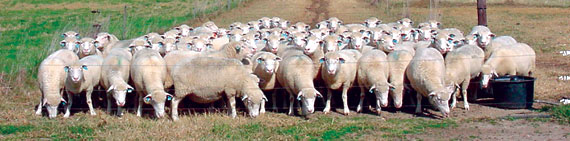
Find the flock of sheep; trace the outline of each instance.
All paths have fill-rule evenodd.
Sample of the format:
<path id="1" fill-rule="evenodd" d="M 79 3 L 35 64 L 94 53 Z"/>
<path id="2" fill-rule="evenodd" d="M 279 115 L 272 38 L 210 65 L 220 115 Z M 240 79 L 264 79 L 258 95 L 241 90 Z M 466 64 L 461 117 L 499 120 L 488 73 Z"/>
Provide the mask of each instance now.
<path id="1" fill-rule="evenodd" d="M 211 103 L 223 99 L 229 108 L 229 116 L 236 117 L 236 98 L 242 101 L 250 117 L 255 117 L 265 112 L 266 95 L 271 98 L 274 108 L 276 101 L 287 100 L 277 95 L 289 95 L 289 114 L 293 114 L 295 100 L 301 104 L 302 115 L 313 114 L 316 97 L 326 97 L 324 113 L 330 112 L 332 94 L 341 91 L 344 114 L 349 114 L 347 95 L 352 87 L 360 87 L 360 101 L 355 111 L 362 112 L 365 95 L 370 92 L 376 96 L 375 112 L 380 112 L 381 108 L 388 106 L 390 95 L 395 108 L 401 108 L 404 88 L 417 91 L 416 113 L 421 112 L 421 99 L 425 97 L 445 117 L 449 116 L 450 110 L 456 106 L 456 97 L 460 92 L 464 100 L 464 109 L 469 110 L 466 91 L 470 80 L 479 78 L 484 89 L 492 77 L 507 75 L 519 75 L 530 76 L 535 68 L 535 51 L 525 43 L 519 43 L 510 36 L 497 36 L 484 26 L 475 26 L 470 33 L 465 35 L 457 28 L 441 28 L 440 22 L 432 20 L 413 26 L 413 22 L 407 18 L 386 24 L 373 16 L 361 23 L 345 24 L 336 17 L 317 23 L 314 29 L 301 21 L 291 25 L 289 21 L 276 17 L 264 17 L 258 20 L 243 23 L 237 22 L 230 25 L 228 29 L 219 28 L 212 22 L 206 22 L 202 26 L 193 28 L 183 24 L 163 34 L 151 33 L 131 40 L 120 40 L 110 33 L 98 33 L 94 38 L 86 37 L 81 38 L 78 33 L 71 31 L 62 34 L 61 49 L 48 56 L 39 66 L 38 81 L 42 94 L 36 114 L 41 116 L 43 106 L 47 109 L 50 118 L 56 117 L 58 105 L 62 103 L 66 106 L 64 117 L 69 117 L 74 95 L 85 92 L 90 114 L 95 115 L 92 104 L 91 95 L 95 89 L 103 89 L 107 95 L 107 112 L 111 113 L 116 103 L 118 116 L 123 115 L 122 108 L 126 102 L 134 102 L 137 108 L 136 115 L 141 116 L 143 103 L 152 105 L 156 118 L 165 117 L 165 101 L 171 101 L 171 118 L 178 121 L 178 105 L 186 97 L 197 103 Z M 320 92 L 317 87 L 326 87 L 326 94 Z M 126 101 L 127 97 L 137 97 L 137 101 Z M 286 89 L 286 93 L 277 93 L 278 88 Z M 64 92 L 68 99 L 63 98 Z"/>

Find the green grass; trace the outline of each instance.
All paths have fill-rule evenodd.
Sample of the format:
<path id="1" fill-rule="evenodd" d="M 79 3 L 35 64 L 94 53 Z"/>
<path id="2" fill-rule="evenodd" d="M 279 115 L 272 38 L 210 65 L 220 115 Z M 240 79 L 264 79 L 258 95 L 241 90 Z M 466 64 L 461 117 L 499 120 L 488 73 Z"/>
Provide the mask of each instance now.
<path id="1" fill-rule="evenodd" d="M 0 125 L 0 133 L 3 135 L 13 134 L 15 133 L 22 132 L 26 132 L 31 130 L 35 128 L 34 127 L 29 125 L 23 125 L 19 126 L 15 125 Z"/>
<path id="2" fill-rule="evenodd" d="M 560 123 L 565 124 L 570 124 L 570 105 L 562 105 L 558 106 L 545 106 L 538 110 L 541 111 L 550 113 L 553 117 L 555 119 L 559 121 Z"/>

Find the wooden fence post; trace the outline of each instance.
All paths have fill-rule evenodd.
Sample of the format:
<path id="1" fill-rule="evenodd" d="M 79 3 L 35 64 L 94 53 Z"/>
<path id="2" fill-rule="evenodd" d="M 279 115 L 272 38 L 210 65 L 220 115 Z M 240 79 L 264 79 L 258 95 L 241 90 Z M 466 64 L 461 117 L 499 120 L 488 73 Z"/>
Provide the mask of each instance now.
<path id="1" fill-rule="evenodd" d="M 486 11 L 487 7 L 486 4 L 486 0 L 478 0 L 477 3 L 478 22 L 478 26 L 479 25 L 487 26 L 487 16 Z"/>

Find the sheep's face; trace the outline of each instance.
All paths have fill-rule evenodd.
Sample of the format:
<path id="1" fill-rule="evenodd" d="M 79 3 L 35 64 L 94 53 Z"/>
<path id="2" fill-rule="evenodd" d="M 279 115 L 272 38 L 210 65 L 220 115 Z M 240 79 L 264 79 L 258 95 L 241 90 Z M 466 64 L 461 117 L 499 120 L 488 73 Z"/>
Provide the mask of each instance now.
<path id="1" fill-rule="evenodd" d="M 415 35 L 415 30 L 412 28 L 406 28 L 402 29 L 402 30 L 400 34 L 402 38 L 402 41 L 411 41 L 413 38 L 414 40 L 414 38 L 416 34 Z"/>
<path id="2" fill-rule="evenodd" d="M 495 34 L 494 34 L 490 32 L 480 32 L 477 34 L 475 34 L 475 36 L 477 39 L 477 43 L 480 47 L 484 48 L 488 46 L 493 38 L 495 37 Z"/>
<path id="3" fill-rule="evenodd" d="M 265 28 L 271 28 L 271 26 L 272 20 L 270 18 L 266 17 L 262 17 L 262 18 L 258 20 L 262 27 Z"/>
<path id="4" fill-rule="evenodd" d="M 382 32 L 383 32 L 381 29 L 377 28 L 370 30 L 372 31 L 371 34 L 371 38 L 373 42 L 373 43 L 377 44 L 376 41 L 380 40 L 383 34 Z"/>
<path id="5" fill-rule="evenodd" d="M 261 103 L 263 100 L 267 100 L 264 95 L 262 90 L 259 87 L 259 83 L 260 81 L 258 77 L 252 74 L 250 74 L 245 80 L 243 89 L 242 90 L 243 95 L 241 98 L 248 110 L 250 117 L 257 117 L 259 114 L 260 107 Z"/>
<path id="6" fill-rule="evenodd" d="M 440 28 L 438 27 L 442 24 L 440 22 L 433 20 L 429 20 L 428 22 L 431 28 Z"/>
<path id="7" fill-rule="evenodd" d="M 117 106 L 122 107 L 124 106 L 126 102 L 125 103 L 126 96 L 128 93 L 132 93 L 134 90 L 135 89 L 127 84 L 120 84 L 118 85 L 114 85 L 110 86 L 107 90 L 107 93 L 111 93 L 116 102 Z"/>
<path id="8" fill-rule="evenodd" d="M 190 43 L 187 44 L 191 46 L 191 50 L 193 51 L 200 52 L 205 52 L 206 50 L 207 49 L 211 47 L 211 45 L 207 43 L 208 42 L 202 39 L 195 39 Z"/>
<path id="9" fill-rule="evenodd" d="M 406 18 L 403 19 L 398 21 L 398 23 L 404 26 L 405 27 L 412 27 L 413 23 L 410 19 Z"/>
<path id="10" fill-rule="evenodd" d="M 173 98 L 173 96 L 165 92 L 155 92 L 153 93 L 148 95 L 143 98 L 143 100 L 146 104 L 150 104 L 152 105 L 154 110 L 155 110 L 155 115 L 157 118 L 161 118 L 165 116 L 165 112 L 164 107 L 166 100 L 172 100 Z"/>
<path id="11" fill-rule="evenodd" d="M 339 28 L 342 23 L 342 21 L 335 17 L 330 18 L 328 21 L 327 19 L 327 23 L 329 28 L 330 29 L 334 31 Z"/>
<path id="12" fill-rule="evenodd" d="M 76 64 L 69 66 L 65 66 L 64 69 L 67 74 L 67 81 L 70 81 L 74 83 L 78 83 L 84 80 L 84 70 L 88 70 L 88 67 L 85 65 L 77 64 Z"/>
<path id="13" fill-rule="evenodd" d="M 323 63 L 324 63 L 324 69 L 322 70 L 326 70 L 328 75 L 335 75 L 337 71 L 337 70 L 342 66 L 340 65 L 345 63 L 345 59 L 341 57 L 340 57 L 334 53 L 327 53 L 325 56 L 325 58 L 321 58 L 320 62 Z"/>
<path id="14" fill-rule="evenodd" d="M 482 88 L 486 88 L 488 87 L 488 83 L 491 78 L 493 78 L 493 76 L 497 76 L 499 75 L 495 72 L 496 71 L 492 69 L 490 65 L 483 65 L 481 69 L 482 70 L 481 74 L 482 74 L 481 82 L 481 86 Z"/>
<path id="15" fill-rule="evenodd" d="M 394 104 L 396 108 L 400 108 L 402 107 L 403 95 L 403 87 L 401 86 L 393 86 L 395 87 L 390 87 L 390 93 L 392 98 L 394 102 Z"/>
<path id="16" fill-rule="evenodd" d="M 330 37 L 326 37 L 323 44 L 324 44 L 324 53 L 333 52 L 337 51 L 343 44 L 339 37 L 333 36 L 328 36 Z"/>
<path id="17" fill-rule="evenodd" d="M 232 32 L 229 34 L 228 35 L 230 39 L 230 41 L 242 41 L 242 37 L 245 35 L 240 33 L 242 32 L 237 33 L 237 32 L 232 33 Z"/>
<path id="18" fill-rule="evenodd" d="M 455 86 L 449 86 L 441 90 L 428 94 L 429 102 L 433 105 L 442 113 L 443 117 L 448 117 L 450 112 L 449 103 L 448 105 L 449 99 L 450 99 L 452 94 L 455 90 Z"/>
<path id="19" fill-rule="evenodd" d="M 165 33 L 163 34 L 165 35 L 160 36 L 164 39 L 171 38 L 175 39 L 179 37 L 178 35 L 181 33 L 177 30 L 171 30 L 169 31 Z"/>
<path id="20" fill-rule="evenodd" d="M 258 65 L 262 66 L 264 71 L 268 74 L 274 74 L 277 69 L 281 60 L 281 58 L 277 56 L 273 55 L 265 55 L 256 59 Z"/>
<path id="21" fill-rule="evenodd" d="M 287 21 L 281 20 L 283 21 L 278 21 L 279 26 L 277 27 L 283 29 L 287 29 L 289 26 L 290 22 L 288 21 Z"/>
<path id="22" fill-rule="evenodd" d="M 156 51 L 160 51 L 160 49 L 164 47 L 163 39 L 161 38 L 153 38 L 149 39 L 149 41 L 151 45 L 151 49 L 155 50 Z"/>
<path id="23" fill-rule="evenodd" d="M 397 39 L 393 39 L 393 37 L 391 36 L 381 36 L 383 37 L 379 40 L 381 41 L 377 41 L 379 45 L 376 45 L 382 48 L 381 49 L 386 52 L 391 52 L 395 50 L 395 47 L 398 42 L 398 40 Z"/>
<path id="24" fill-rule="evenodd" d="M 146 41 L 142 40 L 135 40 L 129 45 L 129 49 L 130 49 L 132 54 L 134 54 L 139 51 L 146 48 L 151 48 L 150 44 Z"/>
<path id="25" fill-rule="evenodd" d="M 428 41 L 432 36 L 435 31 L 435 30 L 432 29 L 428 27 L 423 27 L 417 30 L 418 34 L 418 41 Z"/>
<path id="26" fill-rule="evenodd" d="M 476 44 L 477 38 L 476 40 L 475 35 L 469 35 L 465 36 L 465 38 L 464 43 L 468 45 L 475 45 L 476 47 L 477 43 Z"/>
<path id="27" fill-rule="evenodd" d="M 365 46 L 363 45 L 366 45 L 369 41 L 369 37 L 362 35 L 364 34 L 357 33 L 352 34 L 350 37 L 349 36 L 351 46 L 352 46 L 354 49 L 359 50 Z"/>
<path id="28" fill-rule="evenodd" d="M 306 35 L 303 33 L 297 33 L 293 34 L 293 37 L 291 37 L 293 41 L 293 44 L 298 47 L 304 47 L 306 43 L 307 43 L 305 37 L 306 39 Z"/>
<path id="29" fill-rule="evenodd" d="M 95 42 L 96 41 L 99 43 L 95 46 L 99 47 L 102 47 L 108 44 L 108 42 L 109 44 L 111 40 L 111 36 L 107 33 L 102 33 L 98 34 L 95 38 Z"/>
<path id="30" fill-rule="evenodd" d="M 79 39 L 81 38 L 79 34 L 80 33 L 78 33 L 74 31 L 70 31 L 63 33 L 61 36 L 64 38 L 74 38 Z"/>
<path id="31" fill-rule="evenodd" d="M 321 45 L 322 41 L 318 39 L 315 37 L 308 37 L 310 38 L 302 39 L 302 41 L 307 43 L 306 44 L 304 47 L 304 52 L 306 55 L 310 55 L 314 53 Z"/>
<path id="32" fill-rule="evenodd" d="M 365 19 L 364 25 L 369 28 L 372 28 L 377 26 L 377 25 L 382 23 L 382 21 L 381 21 L 376 18 L 370 18 L 366 20 Z"/>
<path id="33" fill-rule="evenodd" d="M 437 36 L 433 39 L 433 43 L 435 44 L 437 50 L 440 51 L 441 54 L 444 54 L 452 50 L 453 46 L 452 44 L 453 40 L 452 38 L 448 38 L 445 36 Z"/>
<path id="34" fill-rule="evenodd" d="M 389 30 L 389 32 L 384 34 L 391 36 L 392 36 L 392 39 L 396 39 L 398 42 L 399 44 L 402 38 L 402 34 L 400 30 L 392 29 L 393 30 Z"/>
<path id="35" fill-rule="evenodd" d="M 270 51 L 271 52 L 275 54 L 277 53 L 281 43 L 285 41 L 285 38 L 277 36 L 270 36 L 269 38 L 265 38 L 264 41 L 265 43 L 266 41 L 266 45 Z"/>
<path id="36" fill-rule="evenodd" d="M 58 112 L 58 109 L 57 109 L 60 103 L 62 103 L 64 106 L 66 103 L 66 101 L 58 94 L 54 94 L 56 95 L 46 95 L 46 96 L 43 100 L 43 104 L 42 106 L 46 107 L 46 108 L 48 112 L 48 117 L 51 118 L 55 118 Z"/>
<path id="37" fill-rule="evenodd" d="M 379 104 L 383 107 L 387 107 L 388 105 L 389 86 L 390 85 L 382 84 L 377 84 L 375 85 L 374 85 L 370 88 L 369 92 L 375 94 L 376 98 L 379 102 L 378 104 Z"/>
<path id="38" fill-rule="evenodd" d="M 90 38 L 86 38 L 80 42 L 80 53 L 82 53 L 84 55 L 89 55 L 89 53 L 95 50 L 94 40 Z"/>
<path id="39" fill-rule="evenodd" d="M 245 36 L 244 36 L 242 40 L 242 42 L 244 42 L 248 47 L 252 49 L 253 53 L 255 53 L 258 49 L 257 42 L 259 42 L 260 41 L 259 36 L 261 35 L 257 34 L 249 34 Z"/>
<path id="40" fill-rule="evenodd" d="M 257 21 L 251 21 L 247 23 L 249 26 L 251 30 L 260 30 L 260 27 L 262 23 Z"/>
<path id="41" fill-rule="evenodd" d="M 297 96 L 297 100 L 299 100 L 302 104 L 302 111 L 303 115 L 306 115 L 314 113 L 314 103 L 316 99 L 316 97 L 322 97 L 322 96 L 316 89 L 312 88 L 305 88 L 301 90 Z"/>
<path id="42" fill-rule="evenodd" d="M 271 28 L 275 28 L 279 27 L 279 23 L 281 20 L 281 18 L 277 17 L 273 17 L 271 20 Z"/>
<path id="43" fill-rule="evenodd" d="M 75 52 L 77 52 L 78 49 L 79 51 L 80 43 L 76 38 L 66 38 L 60 42 L 60 46 L 65 49 Z"/>
<path id="44" fill-rule="evenodd" d="M 165 39 L 161 42 L 162 46 L 163 49 L 165 53 L 168 53 L 176 49 L 176 43 L 178 43 L 178 40 L 174 38 L 167 38 Z"/>
<path id="45" fill-rule="evenodd" d="M 320 22 L 316 24 L 316 28 L 319 29 L 327 29 L 328 27 L 328 26 L 327 22 Z"/>
<path id="46" fill-rule="evenodd" d="M 322 40 L 326 35 L 327 34 L 323 31 L 325 30 L 314 29 L 309 32 L 310 36 L 314 36 L 317 37 L 317 38 Z"/>

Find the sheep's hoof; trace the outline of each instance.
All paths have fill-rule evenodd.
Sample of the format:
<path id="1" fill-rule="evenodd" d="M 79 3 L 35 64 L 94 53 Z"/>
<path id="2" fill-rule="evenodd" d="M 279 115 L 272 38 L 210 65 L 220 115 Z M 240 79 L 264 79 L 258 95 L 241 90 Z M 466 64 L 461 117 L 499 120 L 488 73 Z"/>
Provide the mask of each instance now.
<path id="1" fill-rule="evenodd" d="M 91 117 L 92 116 L 96 116 L 97 115 L 96 112 L 92 111 L 93 112 L 90 112 Z"/>
<path id="2" fill-rule="evenodd" d="M 266 112 L 265 109 L 261 109 L 259 113 L 262 114 L 264 114 Z"/>
<path id="3" fill-rule="evenodd" d="M 358 105 L 356 112 L 358 113 L 362 112 L 362 108 L 359 106 Z"/>
<path id="4" fill-rule="evenodd" d="M 349 115 L 350 114 L 349 110 L 344 110 L 343 113 L 345 115 Z"/>
<path id="5" fill-rule="evenodd" d="M 469 105 L 464 105 L 465 110 L 469 111 L 470 107 L 469 109 Z"/>
<path id="6" fill-rule="evenodd" d="M 36 112 L 35 115 L 37 116 L 41 116 L 43 114 L 40 112 Z"/>
<path id="7" fill-rule="evenodd" d="M 71 117 L 70 116 L 69 114 L 66 114 L 62 117 L 67 118 Z"/>

